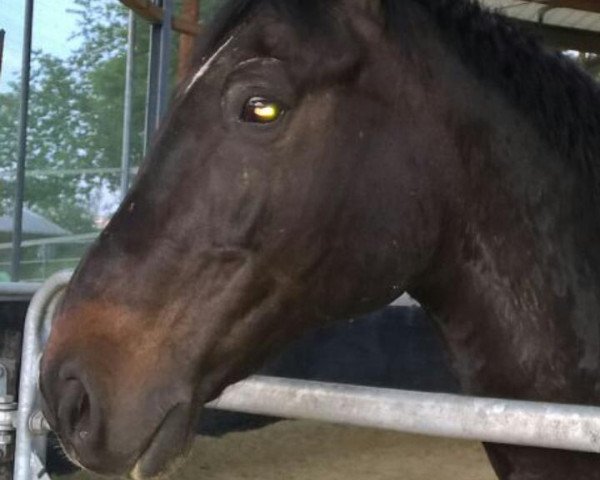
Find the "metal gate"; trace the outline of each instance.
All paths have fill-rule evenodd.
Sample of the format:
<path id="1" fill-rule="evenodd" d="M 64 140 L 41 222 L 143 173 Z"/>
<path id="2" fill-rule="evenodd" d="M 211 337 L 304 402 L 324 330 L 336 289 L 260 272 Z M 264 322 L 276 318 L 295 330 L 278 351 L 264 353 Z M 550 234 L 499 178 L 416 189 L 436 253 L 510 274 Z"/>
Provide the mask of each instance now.
<path id="1" fill-rule="evenodd" d="M 356 386 L 270 377 L 255 376 L 229 387 L 220 398 L 207 405 L 211 408 L 290 418 L 314 420 L 446 437 L 600 453 L 600 408 L 596 407 L 507 400 Z M 14 480 L 49 479 L 44 466 L 48 426 L 40 411 L 40 395 L 37 385 L 39 359 L 50 332 L 53 314 L 71 275 L 64 272 L 53 276 L 36 292 L 29 307 L 25 324 L 18 404 L 0 399 L 0 445 L 10 448 L 16 436 Z"/>

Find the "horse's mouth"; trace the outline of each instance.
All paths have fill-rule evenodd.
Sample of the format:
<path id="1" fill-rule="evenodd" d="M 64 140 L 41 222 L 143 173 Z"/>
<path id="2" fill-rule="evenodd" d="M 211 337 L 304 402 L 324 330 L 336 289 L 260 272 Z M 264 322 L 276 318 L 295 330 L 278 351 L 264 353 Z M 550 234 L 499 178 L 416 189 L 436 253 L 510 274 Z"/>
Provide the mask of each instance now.
<path id="1" fill-rule="evenodd" d="M 129 478 L 136 480 L 160 478 L 173 471 L 180 463 L 176 461 L 186 454 L 191 444 L 192 436 L 189 424 L 189 406 L 180 404 L 169 411 L 154 433 L 129 474 Z"/>

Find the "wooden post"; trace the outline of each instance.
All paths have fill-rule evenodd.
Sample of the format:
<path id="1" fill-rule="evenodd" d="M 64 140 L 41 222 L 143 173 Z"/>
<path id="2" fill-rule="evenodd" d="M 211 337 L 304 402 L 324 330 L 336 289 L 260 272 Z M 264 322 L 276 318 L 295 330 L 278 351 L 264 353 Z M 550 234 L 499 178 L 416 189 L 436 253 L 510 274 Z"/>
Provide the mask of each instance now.
<path id="1" fill-rule="evenodd" d="M 181 34 L 180 36 L 178 70 L 178 79 L 180 80 L 184 78 L 189 68 L 193 53 L 195 41 L 195 37 L 187 34 Z M 199 14 L 200 0 L 183 0 L 181 18 L 189 22 L 199 23 Z"/>

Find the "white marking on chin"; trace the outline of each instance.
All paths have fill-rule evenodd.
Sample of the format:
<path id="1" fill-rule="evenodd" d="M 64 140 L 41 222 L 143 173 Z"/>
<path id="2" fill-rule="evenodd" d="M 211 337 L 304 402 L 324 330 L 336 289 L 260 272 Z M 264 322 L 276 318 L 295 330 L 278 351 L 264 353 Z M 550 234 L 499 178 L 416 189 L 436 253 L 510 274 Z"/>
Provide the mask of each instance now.
<path id="1" fill-rule="evenodd" d="M 144 478 L 141 472 L 140 462 L 137 462 L 132 471 L 130 472 L 129 477 L 134 480 L 143 480 Z"/>
<path id="2" fill-rule="evenodd" d="M 230 44 L 234 37 L 232 35 L 227 41 L 223 43 L 209 59 L 202 65 L 198 71 L 194 76 L 186 88 L 185 93 L 187 94 L 196 82 L 205 75 L 214 62 L 226 47 Z"/>

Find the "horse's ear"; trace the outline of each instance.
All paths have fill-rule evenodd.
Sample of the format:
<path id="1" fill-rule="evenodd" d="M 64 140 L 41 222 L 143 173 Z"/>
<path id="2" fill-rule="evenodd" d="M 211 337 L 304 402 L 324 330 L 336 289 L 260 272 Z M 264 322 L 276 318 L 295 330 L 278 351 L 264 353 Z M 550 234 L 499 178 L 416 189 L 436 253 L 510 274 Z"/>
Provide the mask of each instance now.
<path id="1" fill-rule="evenodd" d="M 262 53 L 271 56 L 289 61 L 289 67 L 293 78 L 301 84 L 319 83 L 336 80 L 353 74 L 362 54 L 362 50 L 359 42 L 353 33 L 339 25 L 335 28 L 324 31 L 315 31 L 309 35 L 303 35 L 304 32 L 291 28 L 286 24 L 272 24 L 265 29 L 262 44 Z"/>

